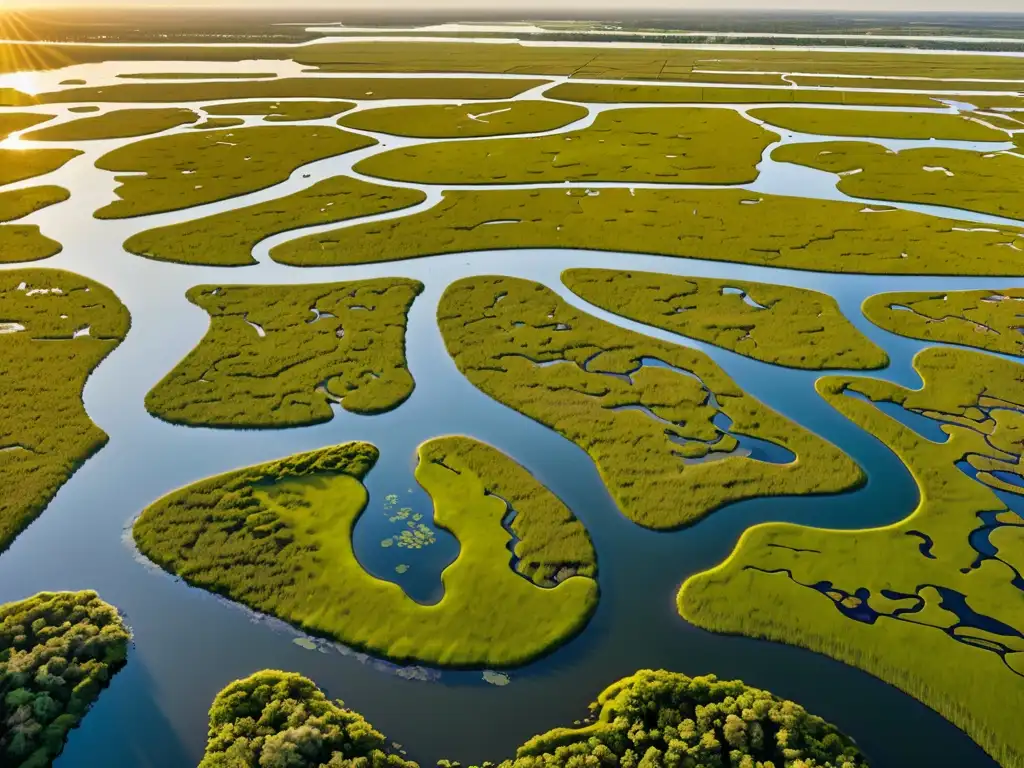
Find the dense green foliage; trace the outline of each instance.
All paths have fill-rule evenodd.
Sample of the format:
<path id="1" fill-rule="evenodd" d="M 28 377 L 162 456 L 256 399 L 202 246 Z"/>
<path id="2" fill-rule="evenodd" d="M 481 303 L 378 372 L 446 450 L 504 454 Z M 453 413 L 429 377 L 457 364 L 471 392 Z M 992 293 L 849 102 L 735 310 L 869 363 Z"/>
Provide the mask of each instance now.
<path id="1" fill-rule="evenodd" d="M 625 515 L 647 528 L 666 529 L 688 524 L 729 503 L 758 496 L 839 492 L 863 483 L 863 473 L 841 450 L 774 412 L 742 391 L 709 357 L 699 351 L 662 342 L 619 327 L 576 310 L 543 285 L 525 280 L 502 277 L 477 277 L 460 280 L 447 289 L 438 306 L 438 321 L 448 350 L 462 373 L 477 387 L 500 402 L 548 426 L 586 450 L 594 460 L 609 491 Z M 738 447 L 737 436 L 757 437 L 797 454 L 790 464 L 774 464 L 752 459 Z M 723 428 L 714 422 L 723 413 L 730 425 Z"/>
<path id="2" fill-rule="evenodd" d="M 157 109 L 133 109 L 115 110 L 93 117 L 82 118 L 61 124 L 32 131 L 24 136 L 26 140 L 72 142 L 105 139 L 130 138 L 161 132 L 183 125 L 195 123 L 199 116 L 191 110 L 175 108 Z"/>
<path id="3" fill-rule="evenodd" d="M 747 183 L 757 179 L 757 166 L 765 149 L 779 138 L 733 111 L 702 108 L 638 108 L 601 112 L 591 126 L 576 132 L 529 138 L 496 138 L 470 142 L 443 142 L 400 148 L 368 157 L 354 167 L 359 172 L 384 179 L 439 184 L 527 183 L 573 181 L 718 183 Z"/>
<path id="4" fill-rule="evenodd" d="M 268 99 L 291 98 L 336 99 L 450 99 L 485 100 L 511 98 L 521 92 L 543 84 L 544 80 L 469 79 L 437 78 L 279 78 L 274 80 L 155 83 L 128 83 L 105 86 L 66 89 L 38 95 L 41 103 L 113 102 L 130 103 L 177 103 L 234 99 Z"/>
<path id="5" fill-rule="evenodd" d="M 301 267 L 382 262 L 437 254 L 515 248 L 574 248 L 668 255 L 818 271 L 887 274 L 1024 275 L 1024 265 L 1017 250 L 1024 250 L 1024 231 L 1008 227 L 998 229 L 906 211 L 878 210 L 856 203 L 756 194 L 740 190 L 708 190 L 604 189 L 597 191 L 551 189 L 531 190 L 448 191 L 439 205 L 401 218 L 351 226 L 341 231 L 306 236 L 275 247 L 270 254 L 276 261 Z"/>
<path id="6" fill-rule="evenodd" d="M 418 204 L 425 199 L 425 194 L 417 190 L 377 185 L 347 176 L 337 176 L 317 183 L 291 195 L 261 203 L 138 233 L 129 238 L 124 245 L 126 250 L 151 259 L 197 265 L 242 266 L 256 263 L 251 251 L 257 243 L 275 234 L 293 229 L 336 222 L 396 210 Z"/>
<path id="7" fill-rule="evenodd" d="M 990 355 L 957 348 L 925 348 L 913 362 L 925 383 L 921 390 L 906 389 L 886 381 L 847 377 L 823 377 L 817 391 L 842 413 L 890 447 L 910 469 L 920 489 L 921 503 L 905 521 L 871 530 L 830 531 L 772 522 L 746 530 L 728 561 L 685 582 L 678 596 L 679 610 L 686 619 L 706 629 L 783 641 L 809 648 L 871 672 L 924 702 L 958 725 L 1006 768 L 1024 767 L 1024 734 L 1016 714 L 1024 707 L 1024 616 L 1020 577 L 1024 566 L 1024 521 L 990 489 L 1024 493 L 1024 366 Z M 948 439 L 934 443 L 874 405 L 886 401 L 937 423 Z"/>
<path id="8" fill-rule="evenodd" d="M 756 282 L 675 276 L 667 274 L 599 269 L 571 269 L 562 274 L 562 281 L 581 298 L 606 310 L 637 321 L 726 348 L 753 359 L 789 367 L 818 370 L 843 368 L 854 369 L 881 368 L 888 364 L 888 356 L 855 328 L 845 317 L 833 297 L 812 290 Z"/>
<path id="9" fill-rule="evenodd" d="M 607 687 L 592 705 L 587 724 L 574 728 L 556 728 L 529 740 L 518 749 L 515 757 L 497 764 L 497 768 L 581 768 L 586 765 L 613 768 L 716 768 L 727 765 L 737 768 L 862 768 L 866 763 L 853 743 L 833 726 L 797 704 L 736 681 L 719 681 L 714 675 L 694 678 L 666 671 L 642 670 Z M 417 764 L 386 752 L 385 738 L 357 713 L 346 709 L 341 702 L 331 703 L 312 681 L 295 674 L 268 670 L 231 684 L 217 696 L 210 713 L 209 738 L 203 768 L 417 768 Z"/>
<path id="10" fill-rule="evenodd" d="M 130 636 L 116 609 L 100 600 L 96 592 L 41 593 L 25 601 L 0 605 L 0 765 L 12 768 L 48 768 L 63 749 L 69 731 L 76 727 L 112 677 L 125 664 Z"/>
<path id="11" fill-rule="evenodd" d="M 52 119 L 52 116 L 39 114 L 25 113 L 8 113 L 4 112 L 0 114 L 0 141 L 4 140 L 14 133 L 30 128 L 35 125 Z"/>
<path id="12" fill-rule="evenodd" d="M 345 127 L 404 136 L 423 138 L 455 138 L 503 135 L 546 131 L 558 129 L 586 116 L 587 111 L 584 107 L 543 100 L 513 101 L 448 105 L 430 105 L 387 107 L 360 111 L 342 118 L 340 124 Z"/>
<path id="13" fill-rule="evenodd" d="M 595 722 L 576 728 L 557 728 L 529 740 L 517 751 L 516 758 L 502 762 L 497 768 L 574 768 L 578 766 L 606 766 L 610 768 L 716 768 L 727 765 L 738 768 L 859 768 L 868 765 L 852 742 L 830 724 L 791 701 L 783 701 L 768 692 L 748 686 L 739 681 L 719 681 L 714 675 L 693 678 L 666 671 L 642 670 L 607 687 L 590 708 Z"/>
<path id="14" fill-rule="evenodd" d="M 285 101 L 253 102 L 245 102 L 218 104 L 204 107 L 203 111 L 210 115 L 227 116 L 248 115 L 264 115 L 267 122 L 286 122 L 324 119 L 335 116 L 352 108 L 355 104 L 344 101 Z"/>
<path id="15" fill-rule="evenodd" d="M 0 149 L 0 186 L 24 180 L 53 172 L 64 166 L 67 162 L 81 154 L 81 151 L 72 149 Z"/>
<path id="16" fill-rule="evenodd" d="M 37 225 L 5 223 L 19 219 L 45 207 L 67 200 L 70 195 L 66 189 L 55 186 L 40 186 L 0 192 L 0 257 L 0 263 L 16 263 L 34 261 L 44 259 L 59 253 L 62 248 L 61 244 L 43 235 Z"/>
<path id="17" fill-rule="evenodd" d="M 108 437 L 87 417 L 81 397 L 87 376 L 124 338 L 130 325 L 130 315 L 114 294 L 105 286 L 69 272 L 38 269 L 0 270 L 0 377 L 4 384 L 4 408 L 0 410 L 0 496 L 0 553 L 43 510 L 60 487 L 91 455 L 104 445 Z"/>
<path id="18" fill-rule="evenodd" d="M 330 403 L 339 403 L 348 411 L 367 414 L 392 410 L 407 399 L 415 386 L 406 364 L 405 337 L 408 310 L 423 287 L 420 282 L 398 278 L 381 278 L 372 280 L 312 285 L 200 286 L 188 290 L 188 300 L 210 313 L 212 323 L 203 339 L 145 398 L 148 412 L 168 421 L 196 426 L 229 427 L 285 427 L 321 423 L 334 418 Z"/>
<path id="19" fill-rule="evenodd" d="M 386 741 L 360 714 L 344 708 L 341 702 L 331 702 L 310 680 L 293 673 L 265 670 L 231 684 L 217 695 L 210 710 L 208 740 L 205 754 L 199 768 L 419 768 L 416 764 L 389 753 Z"/>
<path id="20" fill-rule="evenodd" d="M 921 140 L 930 139 L 1003 142 L 1008 139 L 1007 133 L 984 125 L 965 115 L 940 113 L 800 108 L 764 108 L 751 110 L 749 115 L 776 127 L 795 132 L 833 136 L 878 137 Z"/>
<path id="21" fill-rule="evenodd" d="M 365 443 L 353 443 L 295 456 L 204 480 L 166 496 L 146 509 L 134 525 L 134 538 L 143 554 L 192 585 L 208 589 L 307 630 L 400 662 L 414 660 L 444 666 L 507 666 L 525 663 L 557 646 L 582 629 L 596 607 L 598 592 L 595 580 L 574 573 L 593 569 L 594 554 L 577 519 L 529 474 L 496 449 L 463 437 L 433 439 L 420 447 L 416 478 L 434 500 L 434 522 L 452 533 L 461 542 L 459 557 L 443 571 L 444 598 L 432 605 L 415 603 L 394 583 L 371 576 L 360 565 L 352 548 L 352 530 L 368 499 L 361 481 L 377 459 L 377 449 Z M 517 551 L 524 552 L 517 571 L 510 567 L 512 534 L 501 524 L 509 510 L 504 498 L 514 496 L 517 501 Z"/>
<path id="22" fill-rule="evenodd" d="M 838 187 L 842 192 L 855 197 L 951 207 L 1015 219 L 1024 219 L 1024 196 L 1019 183 L 1024 171 L 1024 157 L 1010 152 L 988 153 L 939 148 L 912 149 L 895 152 L 876 144 L 864 142 L 823 142 L 783 145 L 773 152 L 773 159 L 839 174 Z"/>
<path id="23" fill-rule="evenodd" d="M 854 106 L 886 106 L 935 107 L 937 102 L 925 94 L 853 92 L 817 90 L 712 87 L 669 85 L 643 85 L 596 83 L 579 83 L 570 81 L 558 85 L 546 91 L 545 96 L 552 99 L 586 103 L 674 103 L 743 104 L 778 103 L 795 104 L 840 104 Z"/>
<path id="24" fill-rule="evenodd" d="M 245 128 L 183 133 L 147 139 L 118 148 L 97 160 L 96 166 L 104 170 L 127 173 L 118 177 L 117 200 L 96 211 L 97 218 L 123 218 L 181 209 L 257 191 L 285 181 L 296 168 L 311 162 L 373 145 L 376 141 L 331 127 L 317 126 L 261 126 Z"/>
<path id="25" fill-rule="evenodd" d="M 1024 288 L 1002 290 L 986 290 L 939 292 L 911 292 L 879 294 L 866 299 L 862 307 L 865 316 L 876 325 L 898 335 L 938 342 L 957 344 L 1018 356 L 1024 355 Z"/>

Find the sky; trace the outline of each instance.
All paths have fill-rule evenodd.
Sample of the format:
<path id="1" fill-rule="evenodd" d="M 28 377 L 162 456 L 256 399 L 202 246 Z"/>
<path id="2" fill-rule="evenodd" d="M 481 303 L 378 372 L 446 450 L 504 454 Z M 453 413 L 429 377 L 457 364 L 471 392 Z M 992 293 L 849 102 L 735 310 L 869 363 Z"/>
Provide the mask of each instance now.
<path id="1" fill-rule="evenodd" d="M 878 11 L 939 11 L 954 12 L 1015 11 L 1024 12 L 1024 0 L 713 0 L 639 0 L 628 5 L 633 9 L 746 9 L 769 10 L 776 9 Z M 525 13 L 547 10 L 626 10 L 620 0 L 467 0 L 292 0 L 296 7 L 321 7 L 342 11 L 347 8 L 378 10 L 386 8 L 412 8 L 421 10 L 433 8 L 499 9 L 503 7 L 514 8 Z M 85 7 L 90 5 L 143 7 L 148 6 L 187 5 L 198 7 L 224 6 L 281 8 L 280 0 L 0 0 L 0 8 L 14 6 L 56 7 L 62 6 Z"/>

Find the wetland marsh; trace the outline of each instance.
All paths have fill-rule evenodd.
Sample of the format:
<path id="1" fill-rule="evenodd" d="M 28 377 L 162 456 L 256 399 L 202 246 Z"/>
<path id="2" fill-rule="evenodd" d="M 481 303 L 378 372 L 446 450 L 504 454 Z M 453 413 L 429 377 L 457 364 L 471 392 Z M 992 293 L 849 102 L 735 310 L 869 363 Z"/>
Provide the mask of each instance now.
<path id="1" fill-rule="evenodd" d="M 1024 220 L 1001 188 L 1020 152 L 1012 89 L 973 87 L 986 78 L 1024 78 L 1024 58 L 927 54 L 601 49 L 460 43 L 359 41 L 266 48 L 117 49 L 109 61 L 88 47 L 63 66 L 0 76 L 11 89 L 0 168 L 0 353 L 18 382 L 7 395 L 0 477 L 20 490 L 1 507 L 0 603 L 17 603 L 39 592 L 95 589 L 133 632 L 128 661 L 68 740 L 57 768 L 115 765 L 180 768 L 209 760 L 207 712 L 219 691 L 264 669 L 301 673 L 398 742 L 392 762 L 508 760 L 533 737 L 585 717 L 588 702 L 630 696 L 626 678 L 645 668 L 744 682 L 801 705 L 852 738 L 874 768 L 921 764 L 1021 768 L 1024 751 L 1012 714 L 1024 706 L 1024 619 L 1009 607 L 1021 590 L 1024 235 Z M 910 171 L 933 160 L 957 175 L 944 194 L 924 194 Z M 797 71 L 845 85 L 771 85 Z M 207 115 L 237 117 L 237 125 L 195 131 Z M 306 683 L 287 678 L 295 696 L 321 701 Z M 873 88 L 879 75 L 932 80 L 899 83 Z M 981 701 L 997 689 L 1001 708 Z"/>

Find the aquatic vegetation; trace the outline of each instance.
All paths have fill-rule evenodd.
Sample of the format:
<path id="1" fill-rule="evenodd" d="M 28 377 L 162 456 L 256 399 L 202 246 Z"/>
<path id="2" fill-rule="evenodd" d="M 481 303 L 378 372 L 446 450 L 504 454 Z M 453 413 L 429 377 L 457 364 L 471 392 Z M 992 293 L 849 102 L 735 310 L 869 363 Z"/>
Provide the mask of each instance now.
<path id="1" fill-rule="evenodd" d="M 876 325 L 890 332 L 903 336 L 944 343 L 958 344 L 1011 355 L 1024 356 L 1024 288 L 1002 290 L 984 290 L 937 292 L 909 292 L 878 294 L 865 300 L 862 309 L 866 317 Z"/>
<path id="2" fill-rule="evenodd" d="M 159 228 L 144 231 L 129 238 L 124 246 L 127 251 L 152 259 L 198 265 L 225 266 L 243 266 L 256 263 L 251 251 L 257 243 L 275 234 L 297 228 L 346 220 L 409 207 L 423 201 L 426 197 L 421 191 L 373 184 L 346 176 L 337 176 L 317 183 L 294 194 L 273 200 Z"/>
<path id="3" fill-rule="evenodd" d="M 40 123 L 52 120 L 53 116 L 49 115 L 28 113 L 8 113 L 4 112 L 0 114 L 0 141 L 4 140 L 14 133 L 28 129 Z"/>
<path id="4" fill-rule="evenodd" d="M 348 110 L 355 106 L 352 102 L 338 101 L 271 101 L 267 102 L 243 102 L 211 105 L 202 108 L 208 115 L 264 115 L 267 122 L 280 122 L 318 120 L 332 117 Z"/>
<path id="5" fill-rule="evenodd" d="M 69 149 L 0 149 L 0 186 L 47 174 L 59 169 L 72 159 L 83 153 L 79 150 Z"/>
<path id="6" fill-rule="evenodd" d="M 61 244 L 41 234 L 38 226 L 26 224 L 7 224 L 51 205 L 67 200 L 70 196 L 65 188 L 54 186 L 40 186 L 0 192 L 0 257 L 0 263 L 14 263 L 34 261 L 44 259 L 59 253 L 62 248 Z"/>
<path id="7" fill-rule="evenodd" d="M 853 106 L 938 107 L 938 101 L 924 94 L 814 90 L 710 87 L 704 86 L 611 84 L 607 83 L 579 83 L 570 81 L 559 84 L 544 92 L 546 98 L 585 103 L 681 103 L 740 104 L 779 103 L 794 104 L 837 104 Z"/>
<path id="8" fill-rule="evenodd" d="M 447 349 L 461 372 L 482 392 L 558 432 L 591 454 L 610 493 L 624 514 L 636 523 L 653 529 L 669 529 L 691 524 L 728 503 L 760 496 L 840 492 L 860 485 L 865 480 L 860 468 L 839 449 L 781 416 L 742 391 L 706 354 L 623 329 L 577 310 L 540 283 L 515 278 L 486 276 L 463 279 L 449 286 L 438 306 L 438 320 Z M 755 437 L 760 458 L 751 458 L 754 449 L 743 442 Z"/>
<path id="9" fill-rule="evenodd" d="M 800 108 L 764 108 L 751 110 L 749 115 L 772 126 L 796 132 L 834 136 L 881 137 L 900 139 L 931 139 L 1004 142 L 1008 140 L 1008 133 L 981 124 L 967 115 L 943 113 L 909 112 Z"/>
<path id="10" fill-rule="evenodd" d="M 164 497 L 145 510 L 134 525 L 134 538 L 143 554 L 190 584 L 216 592 L 304 629 L 399 662 L 414 660 L 444 666 L 494 667 L 520 665 L 558 646 L 581 629 L 595 609 L 599 590 L 593 578 L 570 574 L 551 587 L 541 576 L 566 569 L 582 574 L 596 564 L 587 533 L 569 510 L 523 469 L 498 450 L 464 437 L 436 438 L 420 446 L 416 477 L 435 502 L 435 523 L 458 537 L 461 546 L 459 557 L 443 571 L 444 597 L 434 605 L 422 605 L 408 598 L 398 585 L 369 576 L 356 559 L 351 540 L 353 526 L 367 504 L 367 493 L 360 481 L 377 461 L 377 450 L 367 443 L 352 443 L 294 456 L 204 480 Z M 517 536 L 515 571 L 510 565 L 509 543 Z M 510 533 L 504 525 L 512 499 L 516 499 Z M 576 552 L 581 560 L 568 564 L 562 557 Z"/>
<path id="11" fill-rule="evenodd" d="M 775 150 L 772 156 L 776 161 L 793 163 L 838 174 L 838 189 L 851 196 L 889 201 L 935 205 L 956 208 L 1015 219 L 1024 219 L 1024 196 L 1018 183 L 1024 172 L 1024 157 L 1008 152 L 988 153 L 939 148 L 912 149 L 895 152 L 876 144 L 864 142 L 823 142 L 819 143 L 784 145 Z"/>
<path id="12" fill-rule="evenodd" d="M 280 78 L 272 80 L 248 81 L 243 80 L 227 81 L 156 83 L 125 83 L 106 86 L 75 88 L 39 94 L 38 101 L 44 104 L 90 102 L 180 103 L 236 99 L 272 99 L 295 98 L 330 99 L 448 99 L 489 100 L 510 98 L 521 92 L 544 84 L 544 80 L 425 78 Z M 292 58 L 290 49 L 286 57 Z"/>
<path id="13" fill-rule="evenodd" d="M 424 287 L 417 281 L 398 278 L 382 278 L 370 280 L 312 285 L 198 286 L 188 290 L 187 299 L 208 312 L 212 322 L 202 341 L 146 396 L 146 410 L 164 420 L 193 426 L 275 428 L 323 423 L 333 418 L 332 402 L 354 413 L 372 414 L 394 409 L 410 396 L 415 386 L 404 356 L 408 309 Z"/>
<path id="14" fill-rule="evenodd" d="M 331 127 L 317 126 L 258 126 L 235 129 L 182 133 L 145 139 L 116 149 L 98 159 L 96 164 L 100 169 L 128 174 L 115 177 L 121 185 L 115 190 L 119 199 L 95 211 L 97 219 L 123 218 L 182 209 L 229 198 L 270 187 L 286 180 L 295 169 L 308 163 L 373 145 L 376 141 Z"/>
<path id="15" fill-rule="evenodd" d="M 547 131 L 558 129 L 586 116 L 588 111 L 583 107 L 544 100 L 523 100 L 453 105 L 420 105 L 378 108 L 360 111 L 344 117 L 338 123 L 344 127 L 421 138 L 451 138 L 504 135 Z"/>
<path id="16" fill-rule="evenodd" d="M 0 496 L 0 552 L 7 548 L 17 535 L 42 512 L 58 490 L 83 463 L 106 443 L 107 435 L 88 418 L 81 398 L 87 377 L 126 336 L 131 321 L 126 309 L 108 287 L 66 271 L 35 269 L 0 270 L 0 377 L 4 384 L 4 407 L 0 412 Z"/>
<path id="17" fill-rule="evenodd" d="M 354 168 L 364 174 L 390 180 L 444 184 L 470 184 L 586 181 L 721 183 L 747 183 L 757 179 L 757 166 L 765 149 L 779 137 L 757 126 L 734 111 L 699 108 L 642 108 L 602 112 L 591 126 L 576 132 L 529 138 L 495 138 L 465 143 L 454 141 L 399 148 L 363 159 Z"/>
<path id="18" fill-rule="evenodd" d="M 231 684 L 217 695 L 210 710 L 207 748 L 199 768 L 285 768 L 325 768 L 329 766 L 372 766 L 376 768 L 418 768 L 417 764 L 390 753 L 385 737 L 377 731 L 360 714 L 344 708 L 343 702 L 331 702 L 310 680 L 293 673 L 265 670 Z"/>
<path id="19" fill-rule="evenodd" d="M 909 468 L 920 489 L 920 505 L 901 523 L 869 530 L 829 531 L 787 524 L 766 523 L 747 530 L 726 562 L 685 582 L 678 596 L 680 614 L 705 629 L 771 639 L 802 646 L 864 669 L 916 697 L 964 730 L 1004 767 L 1024 766 L 1024 736 L 1016 714 L 1024 704 L 1024 611 L 1021 546 L 1024 522 L 994 491 L 1024 494 L 1024 366 L 990 355 L 957 348 L 927 348 L 913 362 L 925 384 L 921 390 L 906 389 L 885 381 L 844 376 L 822 378 L 817 385 L 819 393 L 843 414 L 886 444 Z M 889 403 L 940 425 L 946 441 L 932 441 L 873 403 Z"/>
<path id="20" fill-rule="evenodd" d="M 818 271 L 881 274 L 988 275 L 1024 275 L 1024 265 L 1016 249 L 1024 249 L 1024 230 L 1007 227 L 982 229 L 972 223 L 939 218 L 908 211 L 880 209 L 858 203 L 757 194 L 741 190 L 620 189 L 582 190 L 542 189 L 449 190 L 437 206 L 401 218 L 351 226 L 342 230 L 298 238 L 272 249 L 270 256 L 281 263 L 303 266 L 373 263 L 447 253 L 518 248 L 574 248 L 633 253 L 646 253 Z"/>
<path id="21" fill-rule="evenodd" d="M 796 368 L 819 370 L 843 368 L 854 369 L 882 368 L 888 364 L 888 356 L 855 328 L 845 317 L 833 297 L 812 290 L 757 282 L 676 276 L 667 274 L 599 269 L 570 269 L 561 277 L 567 287 L 586 301 L 632 320 L 720 346 L 756 360 Z"/>
<path id="22" fill-rule="evenodd" d="M 110 680 L 126 662 L 130 634 L 115 608 L 101 600 L 94 591 L 39 593 L 24 601 L 0 605 L 0 764 L 20 768 L 48 768 L 62 751 L 69 732 L 79 724 Z"/>
<path id="23" fill-rule="evenodd" d="M 611 768 L 724 765 L 724 756 L 736 767 L 773 766 L 780 768 L 864 768 L 867 764 L 853 742 L 833 726 L 795 703 L 737 681 L 723 681 L 712 675 L 693 678 L 667 671 L 641 670 L 610 685 L 596 698 L 586 723 L 574 728 L 556 728 L 530 739 L 518 749 L 515 757 L 496 764 L 498 768 L 558 768 L 600 764 Z M 356 713 L 326 699 L 313 682 L 296 674 L 266 670 L 229 686 L 218 695 L 211 710 L 207 756 L 199 768 L 216 768 L 227 764 L 210 760 L 232 754 L 232 768 L 285 765 L 267 760 L 270 744 L 283 745 L 276 754 L 287 754 L 291 768 L 314 768 L 363 760 L 385 768 L 416 768 L 416 764 L 384 751 L 386 739 Z M 509 684 L 508 674 L 486 669 L 482 678 L 494 686 Z M 450 768 L 459 764 L 441 759 L 440 768 Z M 324 734 L 323 742 L 311 739 L 310 733 Z"/>
<path id="24" fill-rule="evenodd" d="M 50 127 L 45 127 L 26 134 L 23 138 L 34 141 L 55 141 L 68 142 L 136 137 L 161 132 L 184 125 L 195 123 L 200 118 L 196 113 L 187 109 L 171 108 L 157 108 L 153 109 L 133 109 L 115 110 L 93 117 L 82 118 Z"/>

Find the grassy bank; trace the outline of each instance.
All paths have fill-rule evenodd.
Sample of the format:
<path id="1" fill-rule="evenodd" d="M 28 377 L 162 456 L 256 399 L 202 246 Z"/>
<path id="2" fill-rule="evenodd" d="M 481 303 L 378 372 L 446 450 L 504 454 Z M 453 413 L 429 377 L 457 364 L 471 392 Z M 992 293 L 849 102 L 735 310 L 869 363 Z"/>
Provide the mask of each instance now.
<path id="1" fill-rule="evenodd" d="M 17 263 L 35 261 L 50 257 L 62 251 L 61 244 L 43 235 L 36 225 L 7 223 L 20 219 L 46 207 L 69 199 L 70 195 L 65 188 L 54 186 L 40 186 L 8 191 L 0 193 L 0 263 Z"/>
<path id="2" fill-rule="evenodd" d="M 200 117 L 192 111 L 185 109 L 168 108 L 166 109 L 136 109 L 114 110 L 94 117 L 82 118 L 51 127 L 39 129 L 24 135 L 25 140 L 38 141 L 53 141 L 70 142 L 137 137 L 165 131 L 183 125 L 195 123 Z"/>
<path id="3" fill-rule="evenodd" d="M 586 116 L 588 110 L 579 106 L 541 100 L 514 101 L 474 103 L 469 105 L 430 105 L 391 107 L 364 110 L 342 118 L 339 124 L 344 127 L 418 138 L 458 138 L 542 132 L 558 129 Z"/>

